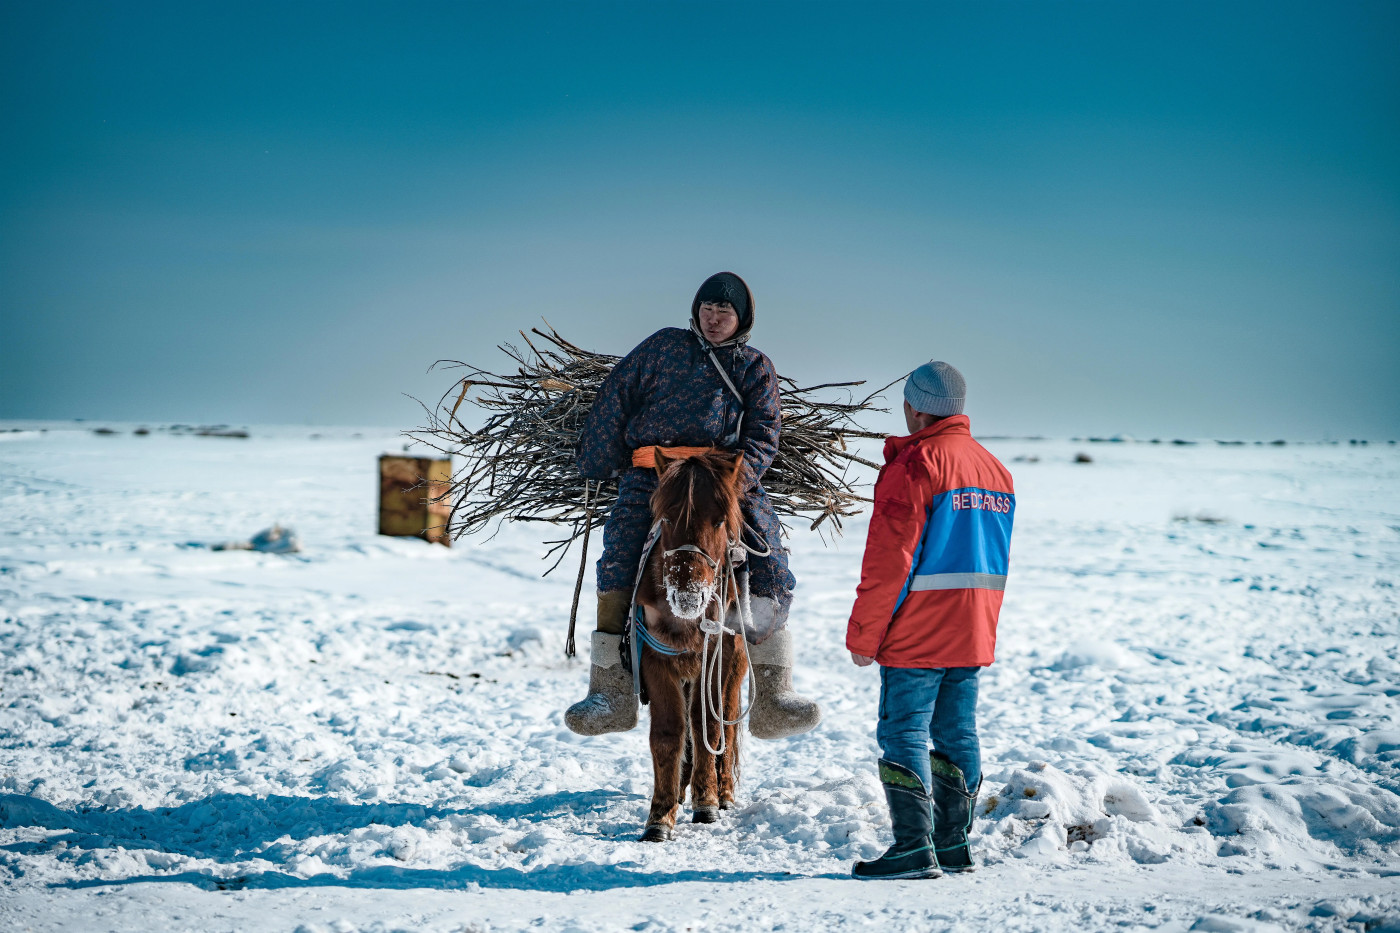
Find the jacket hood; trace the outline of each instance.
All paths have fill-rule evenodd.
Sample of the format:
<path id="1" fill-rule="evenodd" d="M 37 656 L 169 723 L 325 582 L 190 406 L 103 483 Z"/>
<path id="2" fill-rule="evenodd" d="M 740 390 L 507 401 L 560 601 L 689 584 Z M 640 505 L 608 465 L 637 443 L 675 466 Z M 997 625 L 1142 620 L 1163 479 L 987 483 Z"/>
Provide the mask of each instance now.
<path id="1" fill-rule="evenodd" d="M 704 346 L 711 346 L 700 328 L 698 313 L 699 305 L 705 300 L 729 300 L 739 314 L 739 327 L 734 335 L 722 343 L 712 345 L 717 347 L 745 344 L 749 338 L 754 322 L 754 300 L 751 291 L 742 278 L 731 272 L 721 272 L 709 277 L 699 288 L 692 303 L 690 327 Z"/>
<path id="2" fill-rule="evenodd" d="M 926 428 L 910 435 L 888 437 L 884 446 L 885 463 L 893 462 L 904 449 L 925 439 L 944 434 L 957 434 L 970 435 L 970 419 L 964 414 L 945 417 Z"/>

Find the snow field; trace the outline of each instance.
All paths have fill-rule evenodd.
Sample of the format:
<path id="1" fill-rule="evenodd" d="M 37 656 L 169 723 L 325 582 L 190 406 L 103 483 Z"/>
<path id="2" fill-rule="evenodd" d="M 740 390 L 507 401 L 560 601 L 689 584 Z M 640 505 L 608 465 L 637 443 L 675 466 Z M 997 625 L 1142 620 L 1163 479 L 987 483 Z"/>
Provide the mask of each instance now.
<path id="1" fill-rule="evenodd" d="M 586 668 L 561 656 L 575 562 L 540 580 L 541 528 L 505 528 L 494 538 L 447 548 L 374 535 L 375 455 L 399 445 L 390 435 L 253 428 L 251 440 L 32 430 L 0 438 L 0 916 L 35 929 L 61 929 L 85 915 L 100 929 L 754 929 L 827 929 L 838 921 L 977 929 L 1400 929 L 1400 650 L 1400 455 L 1393 448 L 1176 446 L 988 441 L 1016 475 L 1019 509 L 997 663 L 983 673 L 980 708 L 985 777 L 973 834 L 979 873 L 931 882 L 863 886 L 845 879 L 851 860 L 877 855 L 889 841 L 873 736 L 878 676 L 850 665 L 843 642 L 865 529 L 856 521 L 834 549 L 807 532 L 793 531 L 798 689 L 822 701 L 826 719 L 815 733 L 780 742 L 745 741 L 740 806 L 715 827 L 681 823 L 671 845 L 637 843 L 652 783 L 644 732 L 584 739 L 565 730 L 561 713 L 585 688 Z M 305 550 L 295 557 L 207 550 L 208 543 L 246 537 L 276 521 L 296 529 Z M 587 587 L 581 627 L 592 625 Z"/>

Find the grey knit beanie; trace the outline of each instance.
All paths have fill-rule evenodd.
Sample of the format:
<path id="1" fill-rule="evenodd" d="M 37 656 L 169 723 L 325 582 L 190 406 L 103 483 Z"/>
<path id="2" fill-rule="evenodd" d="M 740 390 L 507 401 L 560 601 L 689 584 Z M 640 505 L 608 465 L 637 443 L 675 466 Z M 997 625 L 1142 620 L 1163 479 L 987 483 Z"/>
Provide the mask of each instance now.
<path id="1" fill-rule="evenodd" d="M 966 385 L 962 374 L 948 363 L 934 360 L 927 363 L 914 370 L 907 378 L 904 389 L 904 399 L 918 412 L 938 416 L 946 416 L 962 414 L 966 393 Z"/>

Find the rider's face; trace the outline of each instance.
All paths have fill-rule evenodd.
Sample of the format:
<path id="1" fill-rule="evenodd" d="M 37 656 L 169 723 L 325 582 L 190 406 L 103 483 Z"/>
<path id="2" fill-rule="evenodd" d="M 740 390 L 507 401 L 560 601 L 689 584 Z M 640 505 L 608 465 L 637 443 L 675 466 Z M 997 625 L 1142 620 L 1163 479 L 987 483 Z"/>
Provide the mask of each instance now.
<path id="1" fill-rule="evenodd" d="M 701 303 L 698 311 L 701 330 L 709 343 L 721 343 L 733 337 L 739 327 L 739 316 L 730 302 L 706 302 Z"/>

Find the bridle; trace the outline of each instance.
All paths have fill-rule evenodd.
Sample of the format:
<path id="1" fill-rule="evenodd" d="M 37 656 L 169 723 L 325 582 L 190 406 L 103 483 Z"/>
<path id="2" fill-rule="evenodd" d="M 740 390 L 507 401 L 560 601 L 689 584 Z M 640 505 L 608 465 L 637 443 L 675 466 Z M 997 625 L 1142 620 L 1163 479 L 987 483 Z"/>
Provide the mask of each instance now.
<path id="1" fill-rule="evenodd" d="M 747 664 L 750 690 L 750 702 L 733 721 L 724 718 L 723 673 L 723 633 L 739 635 L 748 661 L 747 631 L 751 623 L 748 571 L 736 572 L 736 568 L 744 564 L 749 554 L 762 557 L 771 554 L 771 548 L 765 545 L 761 551 L 750 546 L 744 540 L 744 531 L 750 531 L 759 540 L 763 540 L 741 517 L 739 533 L 727 539 L 725 561 L 716 558 L 696 544 L 686 543 L 662 551 L 663 558 L 682 553 L 694 553 L 703 558 L 715 574 L 716 584 L 700 610 L 699 624 L 702 634 L 701 670 L 699 689 L 702 739 L 708 752 L 717 756 L 723 755 L 728 745 L 723 727 L 737 724 L 747 717 L 757 694 L 756 675 L 751 661 Z M 673 657 L 688 652 L 671 648 L 649 633 L 643 621 L 636 619 L 634 586 L 632 624 L 636 627 L 638 651 L 643 641 L 660 654 Z M 735 593 L 739 631 L 728 630 L 723 620 L 732 586 Z M 718 748 L 711 744 L 708 728 L 711 713 L 720 722 Z M 669 519 L 661 518 L 654 524 L 650 537 L 654 547 L 663 524 L 670 524 Z M 647 547 L 643 555 L 638 575 L 639 585 L 651 548 Z M 633 674 L 640 683 L 640 654 Z M 707 617 L 711 603 L 717 606 L 714 619 Z M 713 638 L 715 645 L 713 655 L 709 647 Z"/>
<path id="2" fill-rule="evenodd" d="M 696 544 L 686 543 L 662 551 L 662 558 L 685 552 L 697 554 L 709 565 L 716 578 L 716 590 L 701 608 L 702 615 L 717 596 L 720 614 L 727 608 L 727 583 L 735 582 L 735 567 L 742 565 L 750 554 L 759 557 L 765 557 L 771 555 L 771 548 L 766 546 L 760 551 L 748 545 L 744 540 L 744 530 L 761 539 L 756 531 L 740 518 L 741 527 L 737 536 L 727 539 L 726 554 L 728 561 L 727 572 L 722 569 L 722 562 Z M 654 527 L 658 532 L 661 525 L 670 525 L 670 519 L 660 518 Z M 701 627 L 705 630 L 704 620 L 702 620 Z"/>
<path id="3" fill-rule="evenodd" d="M 697 554 L 704 559 L 718 576 L 720 572 L 720 562 L 703 549 L 697 545 L 686 543 L 671 549 L 666 549 L 662 551 L 663 558 L 684 552 L 689 552 Z M 663 522 L 668 521 L 663 518 Z"/>

